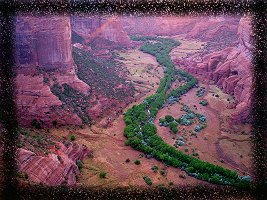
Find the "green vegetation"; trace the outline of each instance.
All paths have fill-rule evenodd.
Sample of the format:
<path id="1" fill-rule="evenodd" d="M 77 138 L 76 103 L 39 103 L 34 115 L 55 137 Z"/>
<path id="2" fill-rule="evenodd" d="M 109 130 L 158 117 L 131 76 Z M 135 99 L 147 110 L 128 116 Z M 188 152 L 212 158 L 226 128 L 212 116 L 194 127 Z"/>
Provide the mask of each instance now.
<path id="1" fill-rule="evenodd" d="M 151 179 L 147 176 L 145 175 L 143 178 L 148 185 L 152 185 L 153 183 Z"/>
<path id="2" fill-rule="evenodd" d="M 88 101 L 89 99 L 90 98 L 82 93 L 81 93 L 74 89 L 70 86 L 68 84 L 64 83 L 61 87 L 59 84 L 54 84 L 51 88 L 51 92 L 55 95 L 63 102 L 63 106 L 65 106 L 78 115 L 82 120 L 84 124 L 88 124 L 91 120 L 91 119 L 86 110 L 90 105 Z"/>
<path id="3" fill-rule="evenodd" d="M 75 135 L 71 135 L 70 138 L 71 141 L 74 141 L 76 139 Z"/>
<path id="4" fill-rule="evenodd" d="M 163 105 L 166 99 L 166 93 L 170 86 L 175 74 L 174 65 L 168 55 L 171 49 L 180 44 L 172 39 L 147 37 L 132 37 L 133 40 L 138 40 L 145 41 L 145 43 L 141 48 L 142 51 L 155 56 L 159 63 L 165 67 L 165 76 L 161 79 L 160 84 L 155 95 L 148 96 L 140 105 L 135 105 L 125 113 L 124 120 L 126 124 L 126 128 L 124 130 L 124 134 L 127 139 L 125 143 L 135 149 L 152 156 L 156 159 L 164 163 L 184 170 L 187 174 L 196 178 L 204 180 L 203 178 L 208 174 L 209 179 L 205 180 L 217 184 L 225 184 L 237 186 L 246 186 L 248 183 L 238 177 L 237 172 L 226 169 L 222 167 L 195 158 L 175 149 L 174 147 L 164 142 L 157 134 L 157 129 L 153 122 L 154 119 L 158 111 Z M 183 77 L 186 83 L 175 90 L 171 91 L 168 97 L 179 97 L 187 92 L 197 84 L 198 82 L 193 76 L 184 71 L 178 70 L 178 74 Z M 187 112 L 189 119 L 196 116 Z M 151 40 L 157 41 L 157 43 L 150 43 Z M 191 109 L 185 108 L 187 111 Z M 150 110 L 150 114 L 146 111 Z"/>
<path id="5" fill-rule="evenodd" d="M 140 165 L 141 163 L 141 161 L 139 160 L 135 160 L 134 162 L 136 165 Z"/>
<path id="6" fill-rule="evenodd" d="M 167 174 L 166 170 L 160 170 L 160 174 L 163 176 L 166 176 Z"/>
<path id="7" fill-rule="evenodd" d="M 156 173 L 158 170 L 158 166 L 154 165 L 151 169 L 154 170 L 152 171 Z"/>
<path id="8" fill-rule="evenodd" d="M 134 87 L 130 83 L 126 83 L 126 80 L 118 74 L 118 70 L 121 70 L 117 65 L 115 61 L 116 57 L 106 58 L 102 58 L 95 56 L 91 53 L 77 48 L 73 47 L 73 51 L 72 53 L 75 64 L 76 63 L 78 70 L 77 74 L 78 78 L 83 81 L 92 88 L 97 89 L 98 92 L 105 96 L 109 98 L 116 99 L 123 101 L 128 97 L 134 95 Z M 128 87 L 126 88 L 118 88 L 117 86 L 122 84 Z"/>
<path id="9" fill-rule="evenodd" d="M 160 125 L 161 126 L 169 127 L 172 132 L 176 134 L 178 131 L 178 127 L 177 129 L 178 122 L 176 122 L 174 118 L 172 116 L 168 115 L 167 115 L 163 118 L 161 118 L 159 119 Z"/>
<path id="10" fill-rule="evenodd" d="M 107 173 L 105 171 L 101 171 L 99 175 L 100 178 L 102 179 L 106 178 Z"/>
<path id="11" fill-rule="evenodd" d="M 53 120 L 52 123 L 53 126 L 56 127 L 58 122 L 56 121 L 58 120 Z"/>
<path id="12" fill-rule="evenodd" d="M 82 171 L 83 167 L 83 162 L 82 164 L 81 160 L 77 160 L 76 163 L 77 166 L 80 171 Z"/>
<path id="13" fill-rule="evenodd" d="M 200 104 L 203 106 L 207 106 L 208 104 L 209 103 L 205 100 L 201 100 L 199 103 Z"/>
<path id="14" fill-rule="evenodd" d="M 201 87 L 201 88 L 197 90 L 196 94 L 198 97 L 202 97 L 203 96 L 205 92 L 205 88 L 203 87 Z"/>
<path id="15" fill-rule="evenodd" d="M 31 123 L 32 127 L 33 127 L 37 129 L 41 129 L 41 124 L 37 119 L 33 119 Z"/>

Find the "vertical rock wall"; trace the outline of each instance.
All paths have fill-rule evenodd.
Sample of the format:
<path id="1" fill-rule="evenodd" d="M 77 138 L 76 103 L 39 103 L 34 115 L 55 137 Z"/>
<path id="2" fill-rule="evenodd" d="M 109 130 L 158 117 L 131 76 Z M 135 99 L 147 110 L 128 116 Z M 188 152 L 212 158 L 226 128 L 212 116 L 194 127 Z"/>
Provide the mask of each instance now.
<path id="1" fill-rule="evenodd" d="M 73 67 L 72 53 L 71 48 L 71 39 L 70 20 L 70 16 L 44 16 L 40 17 L 30 16 L 18 16 L 16 26 L 16 59 L 17 65 L 19 69 L 23 69 L 27 71 L 39 69 L 47 70 L 56 69 L 69 69 Z"/>

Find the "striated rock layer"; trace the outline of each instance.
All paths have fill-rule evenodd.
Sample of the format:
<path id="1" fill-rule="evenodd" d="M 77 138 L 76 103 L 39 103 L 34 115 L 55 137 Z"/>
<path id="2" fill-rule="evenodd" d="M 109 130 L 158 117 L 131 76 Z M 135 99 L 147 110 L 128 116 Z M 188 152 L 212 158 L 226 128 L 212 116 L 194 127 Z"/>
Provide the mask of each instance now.
<path id="1" fill-rule="evenodd" d="M 43 70 L 60 69 L 68 69 L 73 68 L 73 62 L 71 48 L 71 39 L 70 20 L 69 16 L 45 16 L 41 17 L 27 16 L 17 16 L 16 31 L 16 59 L 18 68 L 25 71 L 33 71 L 43 69 Z"/>
<path id="2" fill-rule="evenodd" d="M 76 177 L 80 172 L 76 163 L 77 160 L 81 160 L 91 152 L 84 146 L 76 144 L 71 142 L 68 146 L 58 142 L 56 143 L 57 147 L 53 153 L 48 154 L 48 156 L 44 156 L 36 155 L 34 152 L 19 148 L 17 158 L 18 160 L 19 170 L 27 174 L 29 178 L 29 180 L 35 183 L 43 183 L 48 185 L 53 186 L 64 184 L 73 185 L 76 183 Z"/>
<path id="3" fill-rule="evenodd" d="M 84 38 L 86 42 L 91 42 L 97 38 L 102 38 L 111 42 L 113 42 L 113 44 L 117 46 L 118 45 L 122 47 L 127 47 L 131 46 L 131 41 L 128 35 L 123 29 L 122 25 L 121 18 L 112 16 L 113 17 L 101 17 L 81 16 L 75 16 L 71 17 L 71 22 L 72 30 Z M 100 46 L 104 44 L 98 43 L 97 46 Z"/>
<path id="4" fill-rule="evenodd" d="M 236 111 L 232 117 L 235 122 L 250 122 L 249 112 L 250 113 L 251 88 L 252 84 L 251 65 L 251 58 L 252 42 L 250 37 L 251 33 L 250 22 L 249 18 L 242 18 L 240 21 L 237 32 L 239 42 L 237 47 L 229 47 L 222 50 L 205 55 L 203 58 L 198 58 L 196 59 L 192 57 L 187 59 L 175 59 L 175 62 L 189 72 L 196 75 L 200 78 L 208 80 L 212 80 L 225 92 L 230 94 L 234 96 L 237 102 Z"/>

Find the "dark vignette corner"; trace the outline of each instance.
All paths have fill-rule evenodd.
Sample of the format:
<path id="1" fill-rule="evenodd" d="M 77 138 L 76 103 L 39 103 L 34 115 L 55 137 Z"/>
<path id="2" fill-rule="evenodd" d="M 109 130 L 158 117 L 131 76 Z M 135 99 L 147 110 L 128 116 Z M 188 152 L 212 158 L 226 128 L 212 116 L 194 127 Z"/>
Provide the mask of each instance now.
<path id="1" fill-rule="evenodd" d="M 125 1 L 119 0 L 107 1 L 109 0 L 95 1 L 73 0 L 21 1 L 17 0 L 9 1 L 2 0 L 0 3 L 0 111 L 0 121 L 4 130 L 1 134 L 0 139 L 3 140 L 2 168 L 0 172 L 3 173 L 3 177 L 0 181 L 1 184 L 0 189 L 4 199 L 75 199 L 155 199 L 159 198 L 164 199 L 223 199 L 227 198 L 238 199 L 248 197 L 260 199 L 264 199 L 264 189 L 266 192 L 266 145 L 267 115 L 266 93 L 267 89 L 267 53 L 266 49 L 267 43 L 267 16 L 266 12 L 267 8 L 267 3 L 263 0 L 219 0 L 215 2 L 211 0 L 207 1 L 180 0 L 165 0 L 151 1 L 133 0 Z M 162 189 L 156 189 L 128 188 L 106 189 L 101 190 L 97 189 L 78 187 L 72 188 L 63 186 L 55 187 L 48 187 L 40 185 L 20 187 L 16 179 L 17 166 L 15 161 L 16 151 L 16 143 L 18 136 L 16 131 L 17 127 L 14 85 L 12 78 L 14 62 L 13 55 L 13 47 L 14 21 L 16 12 L 28 14 L 62 14 L 71 13 L 80 14 L 84 13 L 91 14 L 107 14 L 160 15 L 172 14 L 177 15 L 196 15 L 237 14 L 250 13 L 253 18 L 253 36 L 255 48 L 253 54 L 253 96 L 251 109 L 251 113 L 253 117 L 252 143 L 253 155 L 253 168 L 255 180 L 251 189 L 247 190 L 242 190 L 226 186 L 222 187 L 218 186 L 210 187 L 178 187 L 170 190 Z"/>

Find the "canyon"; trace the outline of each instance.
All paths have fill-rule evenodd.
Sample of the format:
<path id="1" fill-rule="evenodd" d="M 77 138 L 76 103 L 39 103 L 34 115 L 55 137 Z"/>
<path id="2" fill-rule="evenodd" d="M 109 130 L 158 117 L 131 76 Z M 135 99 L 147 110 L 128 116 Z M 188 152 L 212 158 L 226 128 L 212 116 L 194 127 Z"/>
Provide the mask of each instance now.
<path id="1" fill-rule="evenodd" d="M 82 160 L 97 147 L 85 140 L 88 135 L 81 130 L 77 132 L 85 137 L 66 145 L 64 144 L 72 130 L 65 130 L 64 126 L 82 126 L 86 124 L 93 127 L 98 126 L 97 130 L 103 128 L 113 133 L 115 129 L 123 138 L 122 129 L 123 125 L 118 122 L 126 108 L 156 90 L 153 84 L 158 84 L 163 73 L 154 58 L 135 51 L 142 43 L 130 40 L 132 35 L 156 36 L 163 36 L 174 37 L 179 35 L 188 40 L 197 40 L 203 42 L 204 48 L 200 53 L 189 53 L 183 58 L 179 57 L 174 53 L 170 53 L 172 61 L 179 67 L 192 74 L 204 83 L 217 85 L 224 92 L 234 97 L 235 101 L 230 107 L 235 110 L 231 116 L 233 124 L 240 124 L 249 122 L 252 79 L 251 70 L 251 55 L 252 47 L 250 21 L 248 17 L 162 17 L 132 17 L 52 16 L 41 17 L 27 16 L 18 16 L 16 24 L 16 93 L 17 113 L 19 124 L 24 127 L 43 128 L 50 128 L 53 132 L 60 132 L 60 136 L 53 138 L 53 144 L 46 147 L 51 150 L 47 155 L 43 155 L 35 148 L 29 149 L 27 139 L 24 146 L 18 150 L 18 163 L 21 171 L 29 175 L 29 179 L 34 182 L 55 185 L 65 184 L 74 185 L 79 171 L 76 160 Z M 124 65 L 130 65 L 126 59 L 142 59 L 126 69 Z M 137 72 L 130 69 L 138 65 L 144 68 Z M 95 147 L 89 150 L 82 144 L 86 143 Z M 118 131 L 113 124 L 121 124 Z M 62 126 L 65 132 L 58 130 Z M 121 52 L 119 57 L 115 52 Z M 130 55 L 127 53 L 133 49 Z M 189 182 L 193 182 L 190 177 Z"/>

